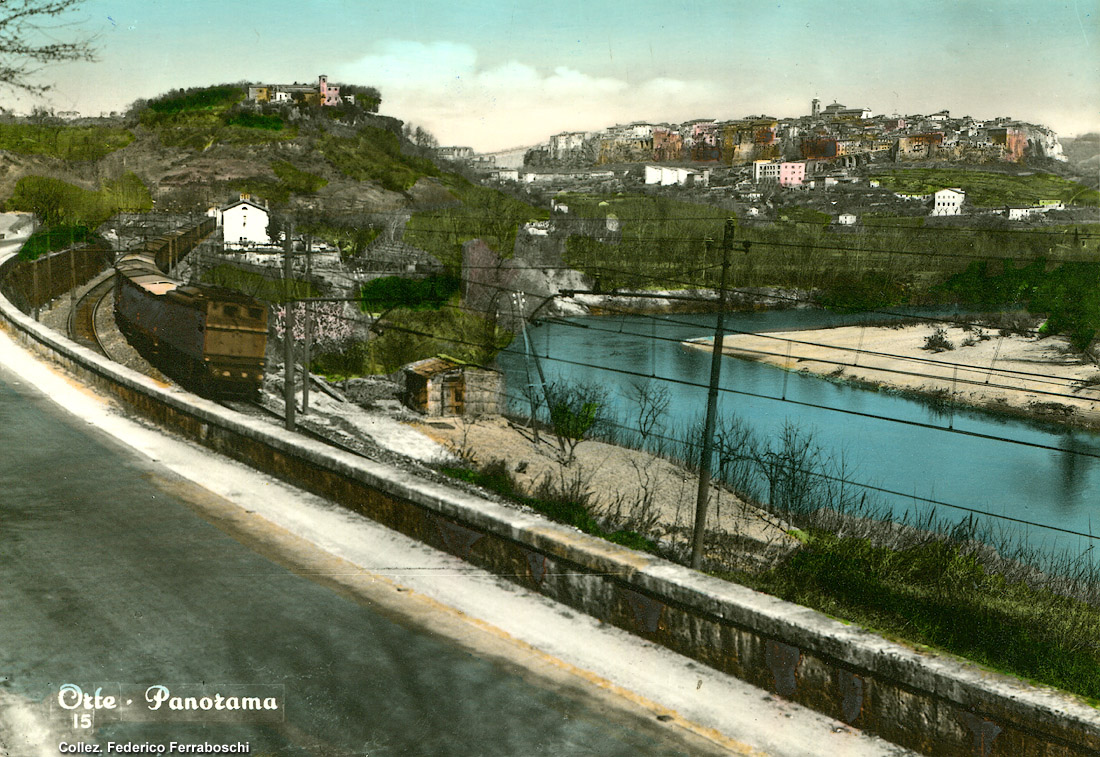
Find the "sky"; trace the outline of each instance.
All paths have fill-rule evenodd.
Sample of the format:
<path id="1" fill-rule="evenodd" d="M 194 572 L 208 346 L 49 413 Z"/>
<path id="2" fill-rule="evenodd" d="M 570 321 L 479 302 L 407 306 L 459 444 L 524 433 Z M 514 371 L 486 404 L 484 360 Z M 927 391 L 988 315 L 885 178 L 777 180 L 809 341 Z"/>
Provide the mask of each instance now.
<path id="1" fill-rule="evenodd" d="M 97 116 L 175 88 L 241 81 L 279 83 L 314 81 L 322 73 L 332 81 L 377 86 L 383 97 L 381 112 L 429 129 L 443 145 L 468 145 L 481 152 L 535 144 L 558 132 L 592 130 L 629 121 L 678 122 L 695 118 L 729 119 L 760 114 L 782 117 L 808 114 L 812 98 L 887 114 L 932 113 L 943 109 L 977 118 L 1010 117 L 1049 126 L 1064 137 L 1100 130 L 1100 0 L 614 0 L 207 0 L 84 0 L 53 35 L 90 34 L 98 51 L 96 62 L 60 64 L 41 70 L 37 80 L 53 86 L 43 105 Z M 0 90 L 0 105 L 26 112 L 35 103 Z"/>

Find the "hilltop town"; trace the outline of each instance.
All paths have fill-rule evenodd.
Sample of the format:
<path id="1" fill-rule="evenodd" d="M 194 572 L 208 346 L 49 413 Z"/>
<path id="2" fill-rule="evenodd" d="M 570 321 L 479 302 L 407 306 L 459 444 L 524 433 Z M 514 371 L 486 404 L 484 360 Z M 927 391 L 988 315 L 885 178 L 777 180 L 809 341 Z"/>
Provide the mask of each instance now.
<path id="1" fill-rule="evenodd" d="M 823 107 L 815 98 L 809 115 L 780 119 L 764 115 L 729 121 L 698 119 L 679 124 L 635 123 L 610 127 L 597 132 L 567 132 L 553 135 L 548 142 L 527 152 L 524 164 L 534 167 L 573 167 L 634 162 L 676 163 L 687 162 L 738 166 L 766 160 L 786 167 L 778 172 L 784 186 L 796 186 L 809 176 L 832 167 L 854 167 L 878 160 L 901 162 L 940 160 L 974 163 L 1019 162 L 1026 157 L 1066 160 L 1057 136 L 1051 129 L 1002 117 L 986 120 L 966 116 L 954 117 L 946 110 L 928 115 L 873 115 L 869 108 L 849 108 L 837 102 Z"/>
<path id="2" fill-rule="evenodd" d="M 437 156 L 465 166 L 485 180 L 503 186 L 516 185 L 528 194 L 550 194 L 561 191 L 617 191 L 648 186 L 702 190 L 707 201 L 736 200 L 747 216 L 774 217 L 782 205 L 822 206 L 838 224 L 855 224 L 862 212 L 937 216 L 998 215 L 1015 222 L 1036 219 L 1074 204 L 1071 198 L 1038 191 L 1033 196 L 982 190 L 971 192 L 956 183 L 962 170 L 972 175 L 1028 175 L 1036 171 L 1076 178 L 1057 134 L 1050 128 L 1002 116 L 990 119 L 953 115 L 946 110 L 926 115 L 874 115 L 870 108 L 851 108 L 837 102 L 824 106 L 815 98 L 807 115 L 785 118 L 762 115 L 733 120 L 695 119 L 678 124 L 635 122 L 594 131 L 557 133 L 542 144 L 509 154 L 479 155 L 468 147 L 440 147 Z M 835 189 L 847 196 L 823 202 L 816 194 L 802 194 L 798 191 Z M 918 173 L 931 168 L 940 173 Z"/>

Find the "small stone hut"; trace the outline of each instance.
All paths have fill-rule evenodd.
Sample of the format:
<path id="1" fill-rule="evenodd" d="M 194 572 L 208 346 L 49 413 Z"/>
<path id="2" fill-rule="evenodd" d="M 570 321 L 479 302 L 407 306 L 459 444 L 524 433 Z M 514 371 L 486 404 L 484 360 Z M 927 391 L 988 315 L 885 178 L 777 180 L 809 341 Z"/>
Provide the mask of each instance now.
<path id="1" fill-rule="evenodd" d="M 412 409 L 430 416 L 471 416 L 500 414 L 503 385 L 503 378 L 499 371 L 467 363 L 443 355 L 419 361 L 405 366 L 405 404 Z"/>

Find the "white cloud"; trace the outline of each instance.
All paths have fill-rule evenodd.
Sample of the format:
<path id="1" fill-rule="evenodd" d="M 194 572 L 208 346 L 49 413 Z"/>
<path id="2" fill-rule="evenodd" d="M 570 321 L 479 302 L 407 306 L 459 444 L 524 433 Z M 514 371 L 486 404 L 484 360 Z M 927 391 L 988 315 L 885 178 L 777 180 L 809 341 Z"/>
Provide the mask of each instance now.
<path id="1" fill-rule="evenodd" d="M 476 49 L 463 43 L 388 40 L 379 42 L 371 53 L 337 71 L 341 80 L 379 87 L 383 96 L 383 111 L 430 129 L 443 144 L 466 144 L 482 151 L 539 142 L 560 131 L 595 129 L 618 122 L 642 119 L 687 119 L 714 108 L 721 99 L 712 84 L 661 77 L 635 82 L 609 77 L 596 76 L 562 65 L 546 73 L 516 59 L 491 67 L 480 66 Z"/>

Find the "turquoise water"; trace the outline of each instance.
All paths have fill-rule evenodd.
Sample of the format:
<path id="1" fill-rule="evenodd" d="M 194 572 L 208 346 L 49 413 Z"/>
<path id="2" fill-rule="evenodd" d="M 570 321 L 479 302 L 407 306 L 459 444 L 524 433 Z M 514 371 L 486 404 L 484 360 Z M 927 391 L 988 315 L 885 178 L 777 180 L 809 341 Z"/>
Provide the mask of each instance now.
<path id="1" fill-rule="evenodd" d="M 923 403 L 897 395 L 852 387 L 753 362 L 724 358 L 721 387 L 748 394 L 720 393 L 719 414 L 739 416 L 761 437 L 774 439 L 788 420 L 812 433 L 824 450 L 846 458 L 849 479 L 898 492 L 908 496 L 876 495 L 897 512 L 915 508 L 925 513 L 930 507 L 951 520 L 965 517 L 966 512 L 915 500 L 920 497 L 1089 534 L 1092 514 L 1100 515 L 1100 434 L 1004 418 L 976 411 L 958 411 L 946 416 Z M 682 347 L 680 340 L 713 335 L 715 315 L 677 315 L 652 318 L 642 316 L 578 318 L 546 323 L 528 330 L 532 347 L 541 357 L 547 380 L 563 379 L 596 383 L 607 390 L 614 410 L 624 424 L 632 406 L 624 399 L 636 371 L 668 387 L 672 396 L 667 426 L 675 427 L 704 414 L 711 359 L 708 352 Z M 813 310 L 790 310 L 727 316 L 727 329 L 755 332 L 853 323 L 857 318 Z M 1045 549 L 1084 551 L 1090 539 L 1000 521 L 1006 529 Z M 500 358 L 511 397 L 519 396 L 529 374 L 522 339 Z M 931 428 L 871 418 L 868 414 L 931 426 Z M 950 432 L 959 432 L 1010 439 L 1020 444 Z M 1043 449 L 1025 445 L 1036 444 L 1054 448 Z"/>

